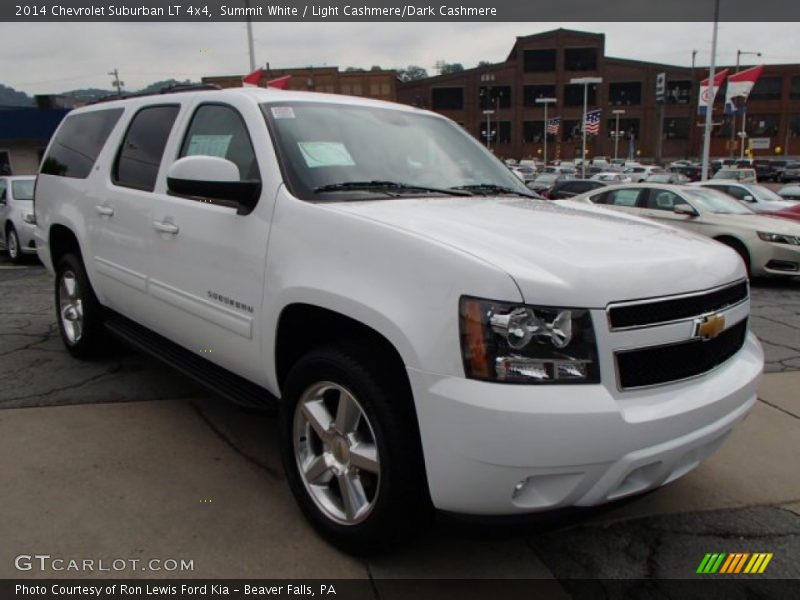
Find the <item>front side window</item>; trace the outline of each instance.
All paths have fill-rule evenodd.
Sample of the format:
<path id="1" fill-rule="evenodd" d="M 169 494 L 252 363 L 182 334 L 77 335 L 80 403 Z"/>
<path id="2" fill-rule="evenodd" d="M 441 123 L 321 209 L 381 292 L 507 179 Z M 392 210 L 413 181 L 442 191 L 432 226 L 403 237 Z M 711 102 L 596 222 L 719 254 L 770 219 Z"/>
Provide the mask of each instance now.
<path id="1" fill-rule="evenodd" d="M 603 194 L 592 200 L 597 203 L 616 206 L 631 207 L 635 207 L 637 204 L 637 200 L 640 193 L 640 188 L 625 188 L 623 189 L 613 190 Z"/>
<path id="2" fill-rule="evenodd" d="M 144 107 L 133 118 L 118 153 L 113 172 L 113 181 L 118 185 L 146 191 L 153 191 L 165 147 L 180 107 L 176 105 Z"/>
<path id="3" fill-rule="evenodd" d="M 16 200 L 33 200 L 34 183 L 34 179 L 23 179 L 21 180 L 12 180 L 12 197 Z"/>
<path id="4" fill-rule="evenodd" d="M 96 110 L 67 116 L 52 142 L 49 151 L 42 161 L 41 174 L 77 178 L 87 178 L 97 158 L 110 134 L 123 112 L 122 107 L 114 109 Z"/>
<path id="5" fill-rule="evenodd" d="M 277 148 L 287 185 L 295 197 L 312 201 L 388 198 L 397 194 L 392 192 L 380 192 L 363 185 L 372 182 L 399 182 L 411 194 L 411 186 L 442 189 L 481 185 L 501 186 L 522 194 L 530 194 L 519 179 L 460 127 L 440 117 L 403 110 L 334 103 L 286 102 L 262 106 Z M 412 192 L 426 195 L 425 191 L 415 188 Z M 330 187 L 345 184 L 338 189 Z"/>
<path id="6" fill-rule="evenodd" d="M 183 142 L 179 157 L 198 155 L 216 156 L 230 160 L 238 167 L 241 180 L 256 181 L 260 179 L 260 175 L 256 157 L 247 128 L 239 113 L 231 107 L 218 104 L 202 105 L 196 110 Z"/>
<path id="7" fill-rule="evenodd" d="M 646 200 L 645 207 L 649 209 L 668 211 L 672 212 L 675 206 L 682 204 L 686 204 L 686 201 L 676 194 L 668 190 L 650 189 Z"/>

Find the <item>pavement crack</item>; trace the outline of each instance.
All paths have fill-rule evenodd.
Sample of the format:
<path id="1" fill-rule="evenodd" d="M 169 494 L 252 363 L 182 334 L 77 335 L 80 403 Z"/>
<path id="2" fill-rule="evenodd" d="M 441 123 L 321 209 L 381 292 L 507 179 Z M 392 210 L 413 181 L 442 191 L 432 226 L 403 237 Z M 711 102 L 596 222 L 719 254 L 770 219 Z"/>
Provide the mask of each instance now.
<path id="1" fill-rule="evenodd" d="M 760 397 L 758 397 L 758 400 L 775 409 L 795 419 L 800 420 L 800 416 L 794 414 L 779 406 Z"/>
<path id="2" fill-rule="evenodd" d="M 375 579 L 368 561 L 364 562 L 367 573 L 369 582 L 373 593 L 376 600 L 380 600 L 380 595 Z"/>
<path id="3" fill-rule="evenodd" d="M 212 422 L 196 403 L 190 401 L 189 404 L 201 420 L 228 446 L 236 453 L 247 461 L 265 471 L 272 478 L 279 481 L 283 481 L 284 477 L 282 472 L 273 468 L 257 458 L 247 453 L 237 446 L 234 441 Z"/>
<path id="4" fill-rule="evenodd" d="M 121 366 L 116 366 L 107 371 L 91 377 L 82 381 L 76 383 L 58 387 L 47 391 L 20 396 L 8 397 L 0 399 L 0 404 L 33 398 L 40 398 L 47 397 L 60 392 L 80 388 L 103 378 L 115 375 L 121 370 Z"/>

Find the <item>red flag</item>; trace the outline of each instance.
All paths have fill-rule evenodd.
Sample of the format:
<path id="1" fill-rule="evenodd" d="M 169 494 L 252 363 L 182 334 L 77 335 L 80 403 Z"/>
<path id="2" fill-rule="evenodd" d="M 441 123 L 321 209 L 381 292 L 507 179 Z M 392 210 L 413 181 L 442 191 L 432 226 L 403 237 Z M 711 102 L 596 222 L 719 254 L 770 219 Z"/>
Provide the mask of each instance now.
<path id="1" fill-rule="evenodd" d="M 264 69 L 259 68 L 255 71 L 243 77 L 242 80 L 243 86 L 250 87 L 258 87 L 261 80 L 264 74 Z"/>
<path id="2" fill-rule="evenodd" d="M 282 77 L 271 80 L 267 82 L 267 87 L 275 88 L 280 89 L 287 89 L 289 82 L 291 78 L 291 75 L 287 75 Z"/>

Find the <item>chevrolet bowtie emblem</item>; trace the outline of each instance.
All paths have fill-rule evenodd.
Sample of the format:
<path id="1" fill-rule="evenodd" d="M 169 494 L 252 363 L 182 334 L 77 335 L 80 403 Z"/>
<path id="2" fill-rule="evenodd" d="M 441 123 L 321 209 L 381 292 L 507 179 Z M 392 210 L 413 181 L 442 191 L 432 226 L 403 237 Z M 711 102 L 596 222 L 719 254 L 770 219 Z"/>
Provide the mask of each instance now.
<path id="1" fill-rule="evenodd" d="M 698 337 L 704 340 L 709 340 L 717 337 L 725 328 L 725 316 L 717 314 L 702 318 L 695 321 L 695 326 L 694 337 Z"/>

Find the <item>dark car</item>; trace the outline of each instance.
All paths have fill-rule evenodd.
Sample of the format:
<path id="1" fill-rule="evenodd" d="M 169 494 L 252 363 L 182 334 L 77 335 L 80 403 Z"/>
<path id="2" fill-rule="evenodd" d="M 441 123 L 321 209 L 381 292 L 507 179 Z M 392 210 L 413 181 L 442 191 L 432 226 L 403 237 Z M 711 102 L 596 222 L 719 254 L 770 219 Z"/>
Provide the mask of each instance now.
<path id="1" fill-rule="evenodd" d="M 790 161 L 783 159 L 774 159 L 769 162 L 775 172 L 775 181 L 780 182 L 782 181 L 783 173 Z"/>
<path id="2" fill-rule="evenodd" d="M 695 165 L 687 165 L 681 166 L 673 167 L 672 172 L 677 173 L 686 177 L 691 181 L 700 181 L 702 178 L 702 167 Z"/>
<path id="3" fill-rule="evenodd" d="M 574 179 L 576 180 L 566 180 L 557 182 L 549 191 L 545 191 L 542 195 L 550 199 L 568 199 L 580 194 L 608 185 L 606 182 L 594 180 Z"/>
<path id="4" fill-rule="evenodd" d="M 772 165 L 770 160 L 766 159 L 756 159 L 752 161 L 752 166 L 756 171 L 758 181 L 774 181 L 776 177 L 776 170 Z"/>
<path id="5" fill-rule="evenodd" d="M 789 162 L 784 169 L 781 178 L 782 182 L 791 182 L 800 180 L 800 163 L 796 162 Z"/>
<path id="6" fill-rule="evenodd" d="M 573 179 L 570 176 L 558 173 L 546 173 L 538 175 L 533 181 L 526 182 L 526 186 L 533 191 L 540 194 L 548 193 L 553 186 L 559 182 Z"/>

